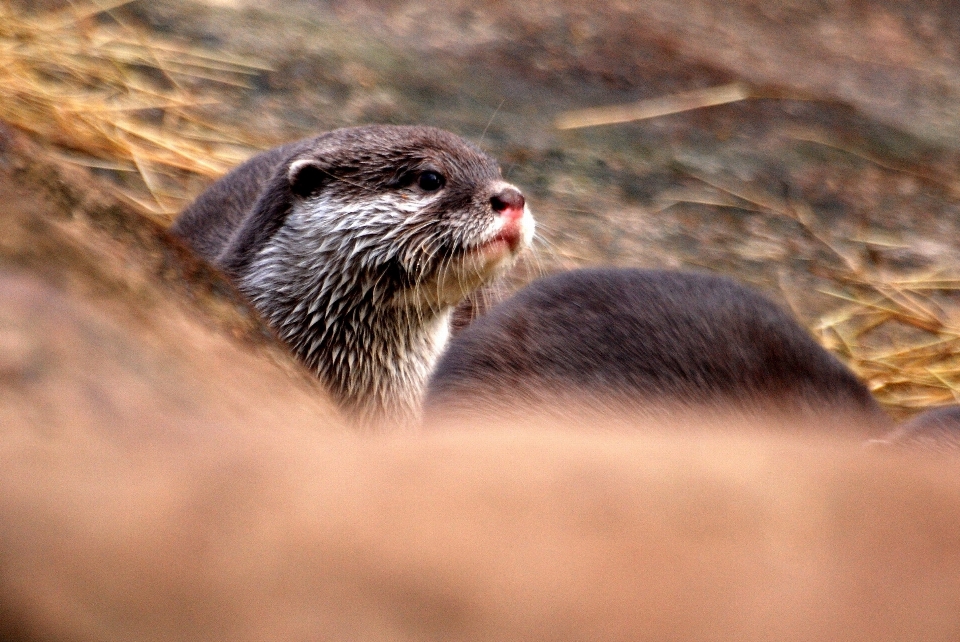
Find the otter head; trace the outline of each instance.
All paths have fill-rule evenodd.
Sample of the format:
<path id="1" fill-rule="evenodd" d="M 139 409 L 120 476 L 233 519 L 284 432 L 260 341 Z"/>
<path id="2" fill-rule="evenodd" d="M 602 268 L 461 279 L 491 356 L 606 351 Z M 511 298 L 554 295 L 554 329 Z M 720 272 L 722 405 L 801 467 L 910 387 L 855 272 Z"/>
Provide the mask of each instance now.
<path id="1" fill-rule="evenodd" d="M 503 180 L 497 162 L 454 134 L 428 127 L 369 126 L 335 131 L 298 146 L 257 206 L 273 209 L 274 228 L 238 276 L 242 288 L 297 354 L 325 380 L 342 400 L 390 399 L 407 395 L 409 405 L 418 405 L 424 382 L 444 342 L 450 310 L 469 293 L 511 265 L 533 236 L 533 221 L 520 191 Z"/>
<path id="2" fill-rule="evenodd" d="M 332 256 L 347 274 L 374 276 L 395 305 L 424 307 L 437 310 L 453 306 L 479 286 L 511 265 L 519 252 L 530 243 L 534 223 L 519 189 L 503 181 L 497 162 L 456 135 L 434 128 L 373 126 L 337 131 L 319 141 L 316 147 L 292 158 L 286 169 L 291 195 L 290 223 L 305 221 L 324 236 L 322 246 L 333 249 Z"/>

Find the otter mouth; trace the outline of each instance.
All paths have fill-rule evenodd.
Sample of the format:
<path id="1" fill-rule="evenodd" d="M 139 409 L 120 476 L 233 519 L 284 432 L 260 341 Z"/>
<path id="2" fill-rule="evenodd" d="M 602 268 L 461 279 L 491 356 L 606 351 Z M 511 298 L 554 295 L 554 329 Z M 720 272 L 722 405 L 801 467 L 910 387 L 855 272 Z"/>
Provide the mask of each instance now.
<path id="1" fill-rule="evenodd" d="M 533 232 L 532 220 L 528 215 L 499 225 L 497 229 L 487 231 L 488 236 L 480 234 L 473 243 L 463 243 L 458 246 L 448 247 L 447 252 L 434 252 L 431 256 L 446 255 L 445 259 L 434 262 L 428 261 L 421 266 L 426 269 L 400 299 L 405 303 L 413 302 L 431 307 L 455 305 L 474 290 L 502 273 L 512 265 L 520 253 L 529 245 Z"/>
<path id="2" fill-rule="evenodd" d="M 525 226 L 522 219 L 518 218 L 508 222 L 499 229 L 492 237 L 477 244 L 467 249 L 466 253 L 470 255 L 487 257 L 491 259 L 499 258 L 505 254 L 515 257 L 527 244 L 527 239 L 525 233 Z"/>
<path id="3" fill-rule="evenodd" d="M 503 229 L 490 239 L 486 240 L 471 248 L 467 252 L 471 254 L 479 254 L 484 255 L 499 254 L 505 252 L 516 255 L 519 252 L 523 243 L 523 235 L 519 228 Z"/>

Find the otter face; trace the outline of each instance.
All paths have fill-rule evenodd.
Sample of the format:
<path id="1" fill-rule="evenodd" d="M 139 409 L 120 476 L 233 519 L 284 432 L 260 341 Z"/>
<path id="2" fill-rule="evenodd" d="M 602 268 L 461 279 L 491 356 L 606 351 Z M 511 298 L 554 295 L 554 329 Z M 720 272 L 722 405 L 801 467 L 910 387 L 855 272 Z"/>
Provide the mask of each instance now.
<path id="1" fill-rule="evenodd" d="M 503 180 L 497 162 L 459 137 L 435 128 L 371 126 L 339 130 L 293 145 L 279 163 L 250 161 L 245 176 L 273 171 L 229 246 L 235 261 L 226 261 L 241 288 L 277 333 L 324 382 L 342 406 L 370 416 L 416 415 L 424 383 L 444 343 L 450 310 L 470 292 L 508 267 L 531 240 L 534 223 L 521 192 Z"/>
<path id="2" fill-rule="evenodd" d="M 327 264 L 338 263 L 337 271 L 369 282 L 388 294 L 393 305 L 442 309 L 454 305 L 475 289 L 506 269 L 533 238 L 534 223 L 520 190 L 502 180 L 499 167 L 494 160 L 454 134 L 424 127 L 370 127 L 335 132 L 335 153 L 330 153 L 324 144 L 289 163 L 287 173 L 293 203 L 286 223 L 315 238 L 314 246 Z"/>

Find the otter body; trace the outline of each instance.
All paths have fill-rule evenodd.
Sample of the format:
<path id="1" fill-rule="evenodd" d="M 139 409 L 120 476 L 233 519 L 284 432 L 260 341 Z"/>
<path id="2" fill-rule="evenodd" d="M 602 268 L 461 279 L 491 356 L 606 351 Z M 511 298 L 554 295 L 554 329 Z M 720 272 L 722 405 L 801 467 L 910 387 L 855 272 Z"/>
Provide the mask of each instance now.
<path id="1" fill-rule="evenodd" d="M 496 416 L 551 407 L 565 414 L 571 406 L 650 415 L 707 409 L 725 414 L 778 415 L 794 426 L 805 423 L 826 428 L 828 424 L 868 425 L 872 435 L 887 427 L 889 422 L 864 385 L 846 367 L 821 347 L 793 318 L 763 296 L 728 279 L 696 273 L 629 269 L 590 269 L 557 274 L 534 282 L 470 326 L 450 343 L 429 383 L 426 405 L 428 417 L 435 419 L 463 414 Z"/>
<path id="2" fill-rule="evenodd" d="M 532 238 L 533 223 L 520 191 L 503 181 L 496 161 L 452 133 L 428 127 L 369 126 L 338 130 L 271 150 L 252 158 L 206 190 L 178 219 L 170 231 L 184 239 L 201 255 L 224 270 L 295 353 L 323 381 L 341 407 L 364 419 L 407 422 L 417 415 L 425 381 L 445 341 L 450 310 L 467 294 L 507 268 Z"/>

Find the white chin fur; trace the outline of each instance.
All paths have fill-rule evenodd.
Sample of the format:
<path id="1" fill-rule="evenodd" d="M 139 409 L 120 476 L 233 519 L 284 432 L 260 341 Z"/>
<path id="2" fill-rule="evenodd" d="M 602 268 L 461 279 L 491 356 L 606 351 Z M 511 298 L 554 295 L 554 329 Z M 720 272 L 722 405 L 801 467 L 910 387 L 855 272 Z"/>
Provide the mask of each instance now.
<path id="1" fill-rule="evenodd" d="M 523 216 L 520 222 L 521 232 L 521 241 L 513 251 L 505 242 L 495 243 L 485 247 L 481 241 L 476 250 L 467 253 L 451 264 L 427 283 L 419 286 L 415 292 L 406 292 L 402 298 L 403 303 L 438 308 L 454 306 L 479 287 L 505 273 L 515 262 L 519 254 L 531 244 L 535 229 L 534 220 L 525 206 Z M 503 220 L 497 219 L 481 237 L 485 239 L 493 239 L 499 234 L 504 224 Z"/>
<path id="2" fill-rule="evenodd" d="M 523 216 L 521 220 L 522 244 L 518 249 L 518 252 L 529 247 L 531 245 L 535 232 L 535 221 L 527 206 L 525 204 Z"/>

